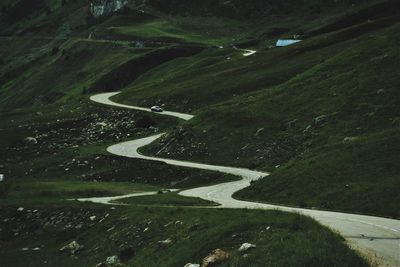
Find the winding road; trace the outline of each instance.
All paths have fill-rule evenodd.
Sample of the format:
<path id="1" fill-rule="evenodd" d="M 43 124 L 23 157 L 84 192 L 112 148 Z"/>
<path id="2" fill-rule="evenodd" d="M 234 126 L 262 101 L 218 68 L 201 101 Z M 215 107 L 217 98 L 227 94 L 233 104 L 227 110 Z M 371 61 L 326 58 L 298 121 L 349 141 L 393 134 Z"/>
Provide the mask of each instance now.
<path id="1" fill-rule="evenodd" d="M 215 171 L 242 177 L 241 180 L 203 187 L 182 191 L 179 194 L 183 196 L 196 197 L 215 202 L 221 205 L 215 208 L 275 210 L 298 213 L 312 218 L 324 225 L 339 233 L 347 240 L 349 245 L 368 257 L 371 260 L 381 266 L 400 266 L 400 220 L 378 217 L 354 214 L 326 211 L 295 208 L 238 200 L 231 197 L 234 193 L 249 186 L 251 181 L 267 177 L 268 173 L 241 168 L 211 165 L 192 162 L 146 156 L 139 153 L 138 149 L 151 143 L 164 135 L 159 133 L 158 135 L 121 143 L 108 147 L 107 151 L 115 155 L 131 158 L 136 158 L 154 161 L 164 162 L 170 165 L 199 169 Z M 120 93 L 118 92 L 94 95 L 90 99 L 95 102 L 115 107 L 131 109 L 148 112 L 152 112 L 147 108 L 125 105 L 113 102 L 110 98 Z M 125 198 L 139 195 L 141 193 L 109 198 L 95 198 L 79 199 L 82 201 L 90 201 L 95 203 L 108 204 L 112 200 Z M 190 120 L 194 116 L 187 114 L 166 111 L 156 114 L 167 116 L 171 116 L 185 120 Z M 147 195 L 153 193 L 142 193 Z"/>

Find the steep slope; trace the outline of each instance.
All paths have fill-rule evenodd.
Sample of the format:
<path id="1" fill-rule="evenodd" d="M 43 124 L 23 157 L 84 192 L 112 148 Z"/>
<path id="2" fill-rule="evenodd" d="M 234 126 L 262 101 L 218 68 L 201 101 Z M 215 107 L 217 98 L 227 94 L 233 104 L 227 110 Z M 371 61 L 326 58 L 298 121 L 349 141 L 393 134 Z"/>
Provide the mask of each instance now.
<path id="1" fill-rule="evenodd" d="M 178 86 L 170 87 L 170 97 L 163 97 L 163 89 L 153 90 L 154 98 L 158 96 L 167 104 L 190 110 L 192 100 L 198 109 L 198 117 L 193 121 L 177 129 L 162 141 L 145 150 L 149 153 L 223 164 L 235 162 L 235 165 L 270 170 L 280 166 L 273 175 L 239 195 L 246 198 L 311 207 L 315 206 L 330 209 L 349 210 L 398 217 L 399 170 L 395 160 L 400 150 L 398 136 L 398 123 L 400 112 L 398 106 L 399 96 L 397 88 L 400 82 L 395 70 L 399 67 L 399 23 L 383 29 L 368 31 L 357 37 L 346 38 L 346 42 L 326 43 L 328 36 L 323 36 L 277 52 L 258 53 L 253 59 L 232 59 L 239 67 L 234 69 L 233 74 L 217 74 L 209 81 L 200 73 L 214 67 L 199 68 L 200 72 L 185 81 L 185 70 L 180 77 L 178 71 L 171 81 L 177 82 Z M 268 55 L 281 52 L 294 59 L 302 50 L 304 55 L 320 61 L 312 64 L 305 63 L 291 75 L 287 75 L 291 65 L 286 70 L 279 65 L 287 62 L 268 61 Z M 270 62 L 269 71 L 277 71 L 276 77 L 281 77 L 273 83 L 254 77 L 263 77 L 268 69 L 264 63 L 259 70 L 254 70 L 255 62 Z M 329 36 L 355 36 L 352 28 Z M 329 45 L 330 53 L 321 54 L 321 44 Z M 205 105 L 230 98 L 235 94 L 231 100 L 212 106 Z M 230 91 L 229 84 L 233 84 L 241 90 Z M 211 84 L 218 89 L 216 95 L 212 94 Z M 216 63 L 223 67 L 229 63 Z M 182 87 L 178 85 L 183 80 Z M 224 94 L 221 99 L 218 94 Z"/>

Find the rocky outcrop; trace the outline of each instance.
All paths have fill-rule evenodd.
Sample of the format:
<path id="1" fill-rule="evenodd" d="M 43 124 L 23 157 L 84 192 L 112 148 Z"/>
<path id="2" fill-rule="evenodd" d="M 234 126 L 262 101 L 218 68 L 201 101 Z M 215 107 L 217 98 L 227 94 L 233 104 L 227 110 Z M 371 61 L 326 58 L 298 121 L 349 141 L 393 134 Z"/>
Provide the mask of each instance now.
<path id="1" fill-rule="evenodd" d="M 128 5 L 128 1 L 124 0 L 95 0 L 91 2 L 90 7 L 90 11 L 91 15 L 95 18 L 98 18 L 112 15 L 112 14 L 121 10 Z"/>

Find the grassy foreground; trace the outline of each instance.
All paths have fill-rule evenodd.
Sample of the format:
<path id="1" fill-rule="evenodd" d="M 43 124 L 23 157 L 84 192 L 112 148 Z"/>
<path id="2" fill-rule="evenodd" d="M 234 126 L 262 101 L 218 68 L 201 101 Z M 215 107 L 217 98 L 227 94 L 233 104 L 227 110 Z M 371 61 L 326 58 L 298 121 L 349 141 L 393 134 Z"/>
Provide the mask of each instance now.
<path id="1" fill-rule="evenodd" d="M 110 256 L 118 255 L 126 266 L 183 266 L 189 262 L 199 262 L 212 250 L 220 248 L 230 253 L 230 259 L 220 266 L 304 266 L 368 266 L 353 252 L 348 249 L 341 238 L 309 219 L 293 214 L 286 214 L 278 212 L 268 212 L 225 210 L 208 210 L 173 208 L 168 209 L 124 207 L 113 209 L 84 205 L 72 206 L 54 209 L 45 207 L 32 207 L 28 210 L 16 211 L 17 207 L 1 207 L 2 229 L 0 239 L 2 264 L 6 266 L 26 266 L 27 261 L 32 266 L 93 266 Z M 85 247 L 72 256 L 58 252 L 62 246 L 71 242 L 75 240 Z M 245 253 L 245 257 L 237 249 L 245 242 L 256 244 L 256 248 Z"/>

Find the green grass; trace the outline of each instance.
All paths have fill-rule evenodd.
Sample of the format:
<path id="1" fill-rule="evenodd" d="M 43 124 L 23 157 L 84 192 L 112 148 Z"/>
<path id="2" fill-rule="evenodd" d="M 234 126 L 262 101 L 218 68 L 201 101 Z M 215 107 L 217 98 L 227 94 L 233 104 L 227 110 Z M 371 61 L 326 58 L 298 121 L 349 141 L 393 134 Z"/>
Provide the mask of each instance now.
<path id="1" fill-rule="evenodd" d="M 18 214 L 18 220 L 4 226 L 4 233 L 0 241 L 3 248 L 0 252 L 3 264 L 15 266 L 26 266 L 27 261 L 32 266 L 42 266 L 44 261 L 53 266 L 93 266 L 113 255 L 119 255 L 122 250 L 129 248 L 133 253 L 133 257 L 124 262 L 129 266 L 183 266 L 189 262 L 199 262 L 211 251 L 217 248 L 230 252 L 230 261 L 220 266 L 265 266 L 265 264 L 276 266 L 368 266 L 354 252 L 348 249 L 339 236 L 320 226 L 310 219 L 293 214 L 287 214 L 273 211 L 267 212 L 229 210 L 212 210 L 172 208 L 168 209 L 128 207 L 119 207 L 115 210 L 85 205 L 53 209 L 37 207 L 38 211 L 32 222 L 37 224 L 36 228 L 23 228 L 19 236 L 15 237 L 10 236 L 9 231 L 21 226 L 32 211 L 17 212 L 14 208 L 4 209 L 0 216 L 2 220 Z M 58 249 L 73 240 L 85 246 L 83 250 L 74 257 L 59 253 Z M 257 248 L 246 253 L 250 256 L 245 260 L 237 250 L 245 241 L 256 244 Z M 61 221 L 44 228 L 43 224 L 51 218 Z M 159 245 L 158 241 L 171 239 L 171 245 Z M 20 251 L 25 247 L 31 248 L 40 247 L 38 251 Z M 67 220 L 72 227 L 66 230 L 63 224 Z M 89 216 L 96 216 L 95 221 L 90 221 Z M 80 229 L 73 228 L 77 224 L 82 224 Z M 73 214 L 80 216 L 75 219 Z"/>
<path id="2" fill-rule="evenodd" d="M 115 202 L 118 203 L 122 203 L 134 205 L 143 205 L 150 206 L 154 205 L 159 206 L 175 206 L 173 207 L 180 206 L 211 206 L 216 205 L 215 203 L 198 198 L 181 196 L 173 192 L 167 193 L 160 193 L 156 195 L 148 196 L 144 196 L 122 199 Z"/>
<path id="3" fill-rule="evenodd" d="M 64 200 L 78 197 L 114 195 L 165 188 L 187 188 L 229 181 L 236 178 L 216 173 L 171 167 L 160 163 L 114 157 L 104 152 L 107 145 L 155 133 L 154 128 L 136 127 L 138 121 L 151 120 L 153 126 L 169 134 L 163 139 L 142 151 L 155 154 L 170 141 L 176 139 L 159 156 L 272 171 L 272 175 L 237 194 L 240 198 L 305 207 L 315 207 L 398 217 L 399 191 L 397 157 L 399 151 L 398 66 L 399 26 L 393 18 L 380 20 L 387 12 L 379 12 L 369 23 L 370 14 L 361 8 L 376 1 L 359 1 L 349 9 L 348 2 L 319 1 L 299 2 L 230 1 L 230 5 L 205 1 L 201 3 L 174 1 L 174 11 L 168 8 L 172 1 L 152 2 L 151 14 L 141 15 L 133 11 L 90 24 L 86 24 L 86 3 L 70 1 L 61 9 L 59 1 L 47 0 L 52 12 L 38 12 L 14 23 L 0 21 L 1 33 L 22 35 L 0 41 L 0 125 L 1 173 L 5 173 L 10 187 L 5 199 L 1 188 L 0 210 L 0 257 L 6 266 L 41 266 L 45 264 L 61 266 L 92 266 L 130 246 L 136 255 L 125 263 L 131 266 L 183 266 L 188 262 L 198 262 L 214 248 L 226 249 L 232 256 L 225 266 L 368 266 L 363 260 L 347 247 L 342 238 L 308 218 L 277 212 L 153 207 L 160 204 L 189 206 L 209 204 L 198 199 L 184 198 L 172 193 L 126 200 L 146 207 L 129 206 L 116 209 Z M 88 102 L 88 90 L 125 90 L 116 100 L 120 102 L 145 106 L 165 103 L 167 109 L 193 113 L 198 116 L 186 123 L 165 118 L 101 106 Z M 223 49 L 211 47 L 194 56 L 167 61 L 148 56 L 156 51 L 171 47 L 169 41 L 182 44 L 197 43 L 207 46 L 224 45 Z M 308 37 L 304 42 L 282 49 L 271 48 L 278 37 L 287 38 L 302 32 Z M 86 246 L 76 258 L 60 254 L 57 249 L 75 239 Z M 82 140 L 91 124 L 105 120 L 111 125 L 87 140 Z M 165 41 L 165 47 L 137 49 L 128 40 Z M 257 247 L 245 260 L 236 250 L 244 242 L 256 243 Z M 24 147 L 24 137 L 48 134 L 36 147 Z M 246 58 L 231 45 L 257 48 L 257 54 Z M 64 37 L 69 34 L 62 25 L 70 25 L 72 38 L 47 39 L 39 36 Z M 91 32 L 94 39 L 121 39 L 115 41 L 84 40 Z M 164 247 L 157 242 L 170 238 L 173 244 Z M 25 247 L 40 247 L 39 251 L 20 251 Z M 89 163 L 78 167 L 77 161 Z M 21 205 L 25 208 L 23 212 L 16 211 Z"/>
<path id="4" fill-rule="evenodd" d="M 186 36 L 185 32 L 173 26 L 169 23 L 165 21 L 150 21 L 152 22 L 147 22 L 140 25 L 130 26 L 116 27 L 112 27 L 108 30 L 114 31 L 119 34 L 130 35 L 137 37 L 141 37 L 146 39 L 155 37 L 160 38 L 167 38 L 173 40 L 180 40 L 193 42 L 197 42 L 202 39 L 202 35 L 192 35 Z"/>
<path id="5" fill-rule="evenodd" d="M 30 205 L 45 205 L 49 206 L 64 204 L 70 199 L 91 197 L 112 196 L 129 194 L 138 192 L 153 191 L 158 191 L 157 187 L 148 185 L 123 182 L 119 183 L 111 182 L 86 182 L 80 181 L 56 180 L 32 180 L 21 181 L 13 181 L 6 198 L 0 199 L 0 206 L 21 205 L 21 206 Z"/>
<path id="6" fill-rule="evenodd" d="M 276 166 L 281 166 L 277 172 L 238 195 L 247 199 L 285 204 L 317 207 L 398 217 L 398 169 L 394 163 L 400 150 L 397 138 L 399 113 L 398 104 L 399 97 L 397 88 L 400 81 L 394 71 L 398 66 L 399 60 L 397 47 L 399 23 L 389 26 L 378 21 L 377 24 L 363 24 L 345 30 L 314 38 L 292 47 L 260 52 L 253 58 L 232 57 L 232 62 L 217 61 L 206 68 L 195 67 L 204 58 L 211 61 L 212 53 L 195 56 L 194 68 L 186 68 L 190 60 L 173 62 L 146 75 L 124 93 L 125 102 L 139 102 L 143 92 L 152 87 L 152 98 L 162 98 L 167 105 L 185 110 L 198 107 L 198 116 L 183 126 L 177 128 L 162 140 L 143 150 L 147 153 L 156 153 L 170 141 L 176 139 L 160 155 L 183 159 L 191 158 L 196 161 L 247 167 L 270 171 L 274 171 Z M 158 81 L 150 78 L 163 72 L 168 79 Z M 357 140 L 353 146 L 344 144 L 345 140 L 354 136 Z M 276 78 L 272 83 L 270 79 L 265 81 L 253 77 Z M 304 165 L 311 161 L 316 162 L 305 169 Z M 220 96 L 211 93 L 214 87 Z M 360 155 L 375 155 L 369 159 Z M 342 188 L 347 184 L 351 186 L 346 189 Z M 213 105 L 204 105 L 215 102 L 220 102 Z M 316 197 L 310 192 L 318 192 Z M 156 82 L 161 84 L 153 87 Z"/>

